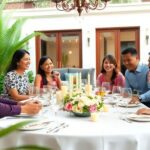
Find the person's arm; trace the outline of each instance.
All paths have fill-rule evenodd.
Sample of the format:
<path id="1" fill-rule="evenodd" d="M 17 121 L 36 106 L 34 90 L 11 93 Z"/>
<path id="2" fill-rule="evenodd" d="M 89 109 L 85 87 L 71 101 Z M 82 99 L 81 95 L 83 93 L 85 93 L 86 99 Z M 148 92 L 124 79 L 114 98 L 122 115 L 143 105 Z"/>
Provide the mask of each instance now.
<path id="1" fill-rule="evenodd" d="M 11 116 L 20 114 L 21 110 L 21 107 L 18 105 L 14 105 L 8 104 L 0 103 L 0 118 L 7 116 Z"/>
<path id="2" fill-rule="evenodd" d="M 9 99 L 7 98 L 0 97 L 0 103 L 8 104 L 13 105 L 17 105 L 17 102 Z"/>
<path id="3" fill-rule="evenodd" d="M 60 77 L 57 77 L 57 85 L 58 89 L 61 89 L 61 81 Z"/>
<path id="4" fill-rule="evenodd" d="M 17 90 L 17 89 L 14 88 L 9 90 L 9 94 L 11 95 L 12 99 L 13 99 L 17 101 L 19 101 L 24 100 L 29 98 L 29 95 L 20 95 Z"/>
<path id="5" fill-rule="evenodd" d="M 139 98 L 141 101 L 142 102 L 150 102 L 150 90 L 145 93 L 140 95 Z"/>
<path id="6" fill-rule="evenodd" d="M 150 71 L 148 71 L 147 74 L 147 86 L 149 90 L 143 94 L 140 95 L 139 98 L 141 101 L 142 102 L 150 102 Z"/>
<path id="7" fill-rule="evenodd" d="M 33 102 L 27 103 L 24 105 L 17 105 L 5 104 L 0 102 L 0 118 L 7 116 L 19 115 L 20 113 L 24 113 L 28 114 L 33 115 L 37 114 L 41 109 L 42 107 L 41 103 L 37 102 Z"/>
<path id="8" fill-rule="evenodd" d="M 41 109 L 42 107 L 41 103 L 37 102 L 31 102 L 29 103 L 24 104 L 26 105 L 21 105 L 21 113 L 26 113 L 27 114 L 34 115 L 38 113 Z"/>
<path id="9" fill-rule="evenodd" d="M 37 74 L 35 78 L 34 85 L 35 87 L 40 88 L 41 86 L 41 82 L 42 78 L 41 75 Z"/>
<path id="10" fill-rule="evenodd" d="M 144 114 L 149 115 L 150 115 L 150 108 L 142 108 L 140 109 L 136 112 L 138 115 Z"/>

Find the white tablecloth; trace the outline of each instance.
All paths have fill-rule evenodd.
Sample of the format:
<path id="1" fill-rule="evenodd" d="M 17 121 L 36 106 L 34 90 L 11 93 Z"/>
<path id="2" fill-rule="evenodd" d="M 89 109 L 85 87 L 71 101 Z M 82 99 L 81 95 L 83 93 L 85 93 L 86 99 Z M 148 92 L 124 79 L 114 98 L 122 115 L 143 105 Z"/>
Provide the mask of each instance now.
<path id="1" fill-rule="evenodd" d="M 67 112 L 59 111 L 55 120 L 69 124 L 69 127 L 63 129 L 56 133 L 46 133 L 47 129 L 38 130 L 34 131 L 18 131 L 13 133 L 6 137 L 0 139 L 0 149 L 12 146 L 30 144 L 35 144 L 46 147 L 51 148 L 54 150 L 150 150 L 150 122 L 135 122 L 129 123 L 125 121 L 120 119 L 120 116 L 126 112 L 134 112 L 141 107 L 131 108 L 123 108 L 119 107 L 116 109 L 109 106 L 109 112 L 99 112 L 99 119 L 97 122 L 93 122 L 88 118 L 82 118 L 76 117 Z M 16 121 L 23 120 L 21 119 L 11 119 L 5 118 L 7 119 L 0 119 L 0 126 L 6 126 Z M 51 115 L 49 111 L 45 112 L 41 118 L 48 117 L 51 121 Z"/>

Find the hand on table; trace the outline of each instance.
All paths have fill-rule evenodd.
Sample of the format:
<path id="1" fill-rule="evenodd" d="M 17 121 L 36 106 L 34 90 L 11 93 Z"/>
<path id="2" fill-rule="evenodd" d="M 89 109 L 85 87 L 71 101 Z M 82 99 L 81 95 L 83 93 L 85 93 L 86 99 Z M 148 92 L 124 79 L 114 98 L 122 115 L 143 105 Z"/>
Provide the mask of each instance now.
<path id="1" fill-rule="evenodd" d="M 129 104 L 136 104 L 140 103 L 140 101 L 138 97 L 137 96 L 133 96 L 131 102 L 130 100 Z"/>
<path id="2" fill-rule="evenodd" d="M 135 113 L 139 115 L 143 114 L 150 115 L 150 108 L 142 108 L 140 109 Z"/>
<path id="3" fill-rule="evenodd" d="M 25 114 L 35 115 L 36 114 L 41 110 L 42 106 L 40 102 L 39 101 L 35 101 L 33 102 L 29 102 L 21 106 L 21 113 L 27 113 Z"/>

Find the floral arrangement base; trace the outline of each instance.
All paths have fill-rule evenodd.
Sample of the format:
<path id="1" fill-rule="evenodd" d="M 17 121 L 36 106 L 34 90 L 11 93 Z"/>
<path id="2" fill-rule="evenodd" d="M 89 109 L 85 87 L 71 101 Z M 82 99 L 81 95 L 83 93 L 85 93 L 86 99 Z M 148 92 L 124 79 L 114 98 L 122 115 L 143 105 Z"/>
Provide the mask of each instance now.
<path id="1" fill-rule="evenodd" d="M 90 117 L 91 113 L 89 112 L 80 113 L 76 112 L 72 112 L 75 116 L 80 117 Z"/>

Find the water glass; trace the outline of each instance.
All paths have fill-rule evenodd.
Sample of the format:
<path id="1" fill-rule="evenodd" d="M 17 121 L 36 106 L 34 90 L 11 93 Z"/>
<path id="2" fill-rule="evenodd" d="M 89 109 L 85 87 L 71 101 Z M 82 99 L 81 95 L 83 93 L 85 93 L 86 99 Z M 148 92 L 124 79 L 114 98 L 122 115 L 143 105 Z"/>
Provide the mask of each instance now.
<path id="1" fill-rule="evenodd" d="M 106 88 L 105 89 L 105 91 L 108 95 L 111 91 L 111 87 L 109 82 L 102 82 L 102 87 Z"/>
<path id="2" fill-rule="evenodd" d="M 112 100 L 111 102 L 114 108 L 116 105 L 116 108 L 118 103 L 121 99 L 121 87 L 119 86 L 113 86 L 112 91 L 112 95 L 111 95 L 113 99 Z"/>
<path id="3" fill-rule="evenodd" d="M 128 105 L 129 101 L 130 102 L 132 98 L 132 92 L 131 88 L 122 88 L 121 93 L 121 95 L 125 104 Z"/>

